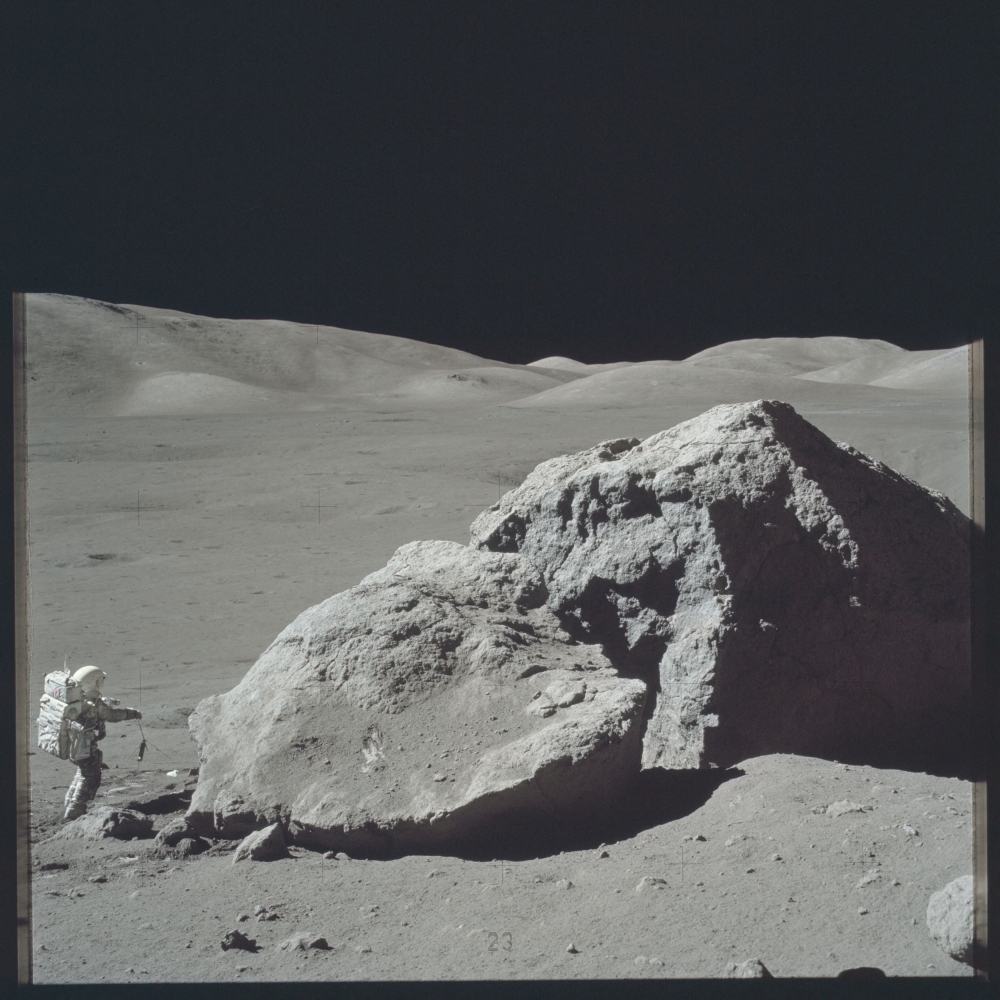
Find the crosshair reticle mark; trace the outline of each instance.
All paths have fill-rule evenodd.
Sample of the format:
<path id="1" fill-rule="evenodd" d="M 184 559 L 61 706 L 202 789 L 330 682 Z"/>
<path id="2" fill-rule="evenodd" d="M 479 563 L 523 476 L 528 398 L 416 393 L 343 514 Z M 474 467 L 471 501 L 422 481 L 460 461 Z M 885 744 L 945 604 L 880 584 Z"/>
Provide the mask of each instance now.
<path id="1" fill-rule="evenodd" d="M 137 518 L 137 527 L 141 522 L 141 512 L 145 510 L 149 512 L 154 510 L 163 509 L 158 507 L 149 505 L 143 505 L 141 502 L 141 491 L 137 491 L 135 503 L 125 508 L 121 508 L 118 510 L 130 512 L 135 511 Z"/>
<path id="2" fill-rule="evenodd" d="M 317 504 L 302 504 L 302 508 L 317 509 L 317 523 L 321 523 L 321 515 L 322 509 L 331 509 L 339 506 L 336 504 L 325 505 L 321 503 L 321 489 L 317 488 Z"/>

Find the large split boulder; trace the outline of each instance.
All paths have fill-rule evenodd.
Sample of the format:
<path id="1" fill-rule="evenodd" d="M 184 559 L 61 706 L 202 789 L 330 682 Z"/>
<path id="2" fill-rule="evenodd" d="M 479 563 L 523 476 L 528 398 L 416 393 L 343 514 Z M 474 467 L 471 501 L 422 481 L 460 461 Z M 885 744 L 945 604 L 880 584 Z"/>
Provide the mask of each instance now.
<path id="1" fill-rule="evenodd" d="M 611 440 L 579 454 L 561 456 L 539 465 L 523 484 L 475 519 L 471 543 L 482 551 L 519 553 L 536 566 L 544 581 L 549 606 L 572 636 L 598 645 L 620 673 L 646 679 L 652 688 L 642 764 L 667 768 L 725 767 L 750 757 L 783 752 L 910 769 L 954 772 L 966 762 L 970 686 L 968 521 L 945 496 L 926 489 L 845 444 L 836 444 L 783 402 L 761 401 L 719 407 L 644 440 Z"/>
<path id="2" fill-rule="evenodd" d="M 187 819 L 192 830 L 235 839 L 277 822 L 287 841 L 368 856 L 423 850 L 452 850 L 504 825 L 528 830 L 555 821 L 579 825 L 613 811 L 642 769 L 724 768 L 751 757 L 783 752 L 913 770 L 959 773 L 967 754 L 969 693 L 969 521 L 946 499 L 849 447 L 830 440 L 783 402 L 722 405 L 647 440 L 618 440 L 543 463 L 521 485 L 475 519 L 471 544 L 414 542 L 399 549 L 385 568 L 302 614 L 277 637 L 233 691 L 204 700 L 189 718 L 202 763 Z"/>
<path id="3" fill-rule="evenodd" d="M 415 542 L 400 548 L 385 568 L 302 614 L 278 636 L 234 690 L 202 701 L 189 720 L 202 757 L 199 779 L 187 817 L 190 825 L 231 839 L 279 822 L 293 842 L 371 856 L 454 845 L 499 821 L 581 817 L 612 808 L 640 769 L 642 716 L 648 686 L 639 679 L 620 677 L 597 646 L 570 637 L 547 604 L 541 573 L 520 554 L 482 552 L 454 542 Z"/>

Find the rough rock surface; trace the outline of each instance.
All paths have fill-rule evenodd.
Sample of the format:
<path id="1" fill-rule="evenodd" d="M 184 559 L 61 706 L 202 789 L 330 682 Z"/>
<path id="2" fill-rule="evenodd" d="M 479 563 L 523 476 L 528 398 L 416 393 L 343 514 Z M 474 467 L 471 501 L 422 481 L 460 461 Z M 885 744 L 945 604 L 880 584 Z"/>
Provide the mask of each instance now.
<path id="1" fill-rule="evenodd" d="M 153 818 L 128 809 L 116 809 L 105 806 L 90 807 L 87 813 L 65 824 L 53 837 L 61 839 L 74 839 L 78 838 L 98 840 L 106 838 L 129 839 L 133 837 L 151 837 L 154 822 Z"/>
<path id="2" fill-rule="evenodd" d="M 204 700 L 189 719 L 202 758 L 199 779 L 187 817 L 193 828 L 235 838 L 267 824 L 280 823 L 294 842 L 371 855 L 447 844 L 499 820 L 528 815 L 554 819 L 605 809 L 623 794 L 640 767 L 642 713 L 647 694 L 645 682 L 619 676 L 597 647 L 572 639 L 546 605 L 546 590 L 539 571 L 518 554 L 481 552 L 454 542 L 415 542 L 400 548 L 385 568 L 302 614 L 278 636 L 233 691 Z M 525 710 L 541 699 L 552 709 L 544 717 Z"/>
<path id="3" fill-rule="evenodd" d="M 243 860 L 268 861 L 288 857 L 288 851 L 285 842 L 282 828 L 280 823 L 274 823 L 267 827 L 249 834 L 238 846 L 232 858 L 232 864 Z"/>
<path id="4" fill-rule="evenodd" d="M 973 960 L 974 922 L 973 889 L 973 876 L 967 875 L 954 880 L 930 897 L 927 912 L 927 927 L 932 938 L 953 959 L 971 965 Z"/>
<path id="5" fill-rule="evenodd" d="M 756 755 L 781 752 L 948 773 L 964 765 L 970 688 L 968 520 L 949 501 L 852 448 L 832 441 L 783 402 L 765 401 L 721 406 L 642 441 L 624 438 L 542 463 L 521 485 L 475 519 L 471 543 L 482 551 L 521 553 L 542 573 L 549 607 L 579 641 L 598 643 L 620 673 L 646 679 L 656 692 L 644 738 L 643 766 L 671 768 L 724 767 Z"/>

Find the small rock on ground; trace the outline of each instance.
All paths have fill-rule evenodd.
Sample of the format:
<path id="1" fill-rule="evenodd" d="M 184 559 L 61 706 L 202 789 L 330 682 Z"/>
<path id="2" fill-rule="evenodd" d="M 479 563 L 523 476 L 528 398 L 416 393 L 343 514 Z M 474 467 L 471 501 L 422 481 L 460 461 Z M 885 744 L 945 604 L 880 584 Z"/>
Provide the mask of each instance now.
<path id="1" fill-rule="evenodd" d="M 886 978 L 885 972 L 879 968 L 875 967 L 858 967 L 844 970 L 839 973 L 836 978 L 840 978 L 858 980 Z"/>
<path id="2" fill-rule="evenodd" d="M 65 824 L 53 837 L 60 839 L 80 839 L 96 840 L 111 838 L 126 840 L 151 836 L 154 819 L 129 809 L 116 809 L 105 806 L 97 806 L 78 818 Z"/>
<path id="3" fill-rule="evenodd" d="M 233 864 L 247 859 L 257 861 L 263 861 L 289 857 L 282 829 L 278 822 L 261 830 L 253 832 L 242 841 L 233 856 Z"/>
<path id="4" fill-rule="evenodd" d="M 256 939 L 250 939 L 236 929 L 226 934 L 221 943 L 222 950 L 227 951 L 231 949 L 239 949 L 254 952 L 258 950 Z"/>
<path id="5" fill-rule="evenodd" d="M 647 876 L 642 878 L 635 888 L 637 893 L 649 888 L 665 888 L 667 884 L 666 880 L 661 878 Z"/>
<path id="6" fill-rule="evenodd" d="M 752 958 L 740 963 L 730 962 L 726 968 L 726 978 L 757 978 L 764 979 L 773 977 L 764 965 L 759 958 Z"/>

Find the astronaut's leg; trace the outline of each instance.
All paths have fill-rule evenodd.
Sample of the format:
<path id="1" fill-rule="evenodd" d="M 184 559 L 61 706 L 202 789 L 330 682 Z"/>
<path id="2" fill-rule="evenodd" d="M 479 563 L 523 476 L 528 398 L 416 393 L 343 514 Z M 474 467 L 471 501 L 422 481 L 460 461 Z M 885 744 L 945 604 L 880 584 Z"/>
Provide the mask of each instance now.
<path id="1" fill-rule="evenodd" d="M 94 747 L 90 756 L 74 761 L 79 768 L 66 794 L 64 821 L 72 820 L 86 812 L 87 803 L 95 797 L 102 780 L 101 765 L 104 758 L 99 748 Z"/>

